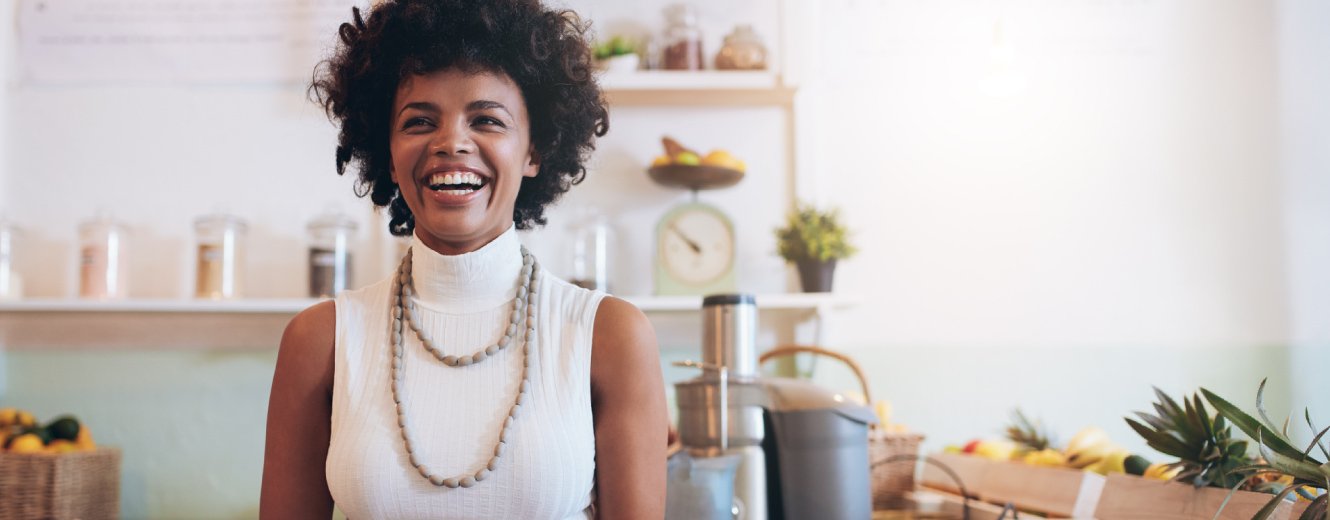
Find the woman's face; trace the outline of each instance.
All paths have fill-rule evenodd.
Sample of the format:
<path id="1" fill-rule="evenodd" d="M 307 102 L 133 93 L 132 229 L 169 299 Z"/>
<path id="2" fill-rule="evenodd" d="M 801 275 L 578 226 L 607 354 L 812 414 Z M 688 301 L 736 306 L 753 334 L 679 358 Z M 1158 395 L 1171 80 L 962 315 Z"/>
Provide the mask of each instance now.
<path id="1" fill-rule="evenodd" d="M 406 76 L 399 86 L 394 101 L 389 140 L 393 178 L 415 219 L 415 232 L 424 244 L 443 254 L 459 254 L 475 250 L 491 241 L 512 225 L 514 206 L 522 178 L 535 176 L 540 166 L 531 148 L 528 114 L 521 91 L 506 74 L 486 72 L 469 73 L 454 68 L 426 74 Z"/>

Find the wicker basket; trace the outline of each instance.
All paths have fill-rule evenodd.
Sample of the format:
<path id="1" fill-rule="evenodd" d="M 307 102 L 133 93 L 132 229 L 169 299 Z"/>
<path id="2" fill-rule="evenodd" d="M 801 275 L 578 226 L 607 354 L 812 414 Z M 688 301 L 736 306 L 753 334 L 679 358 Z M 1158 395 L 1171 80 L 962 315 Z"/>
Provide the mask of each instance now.
<path id="1" fill-rule="evenodd" d="M 888 433 L 872 424 L 869 431 L 869 448 L 871 484 L 874 509 L 887 509 L 900 506 L 905 502 L 905 494 L 914 490 L 914 483 L 919 447 L 924 435 L 909 433 Z M 857 363 L 845 355 L 819 347 L 798 345 L 775 347 L 760 356 L 760 363 L 779 357 L 803 353 L 808 353 L 833 358 L 847 365 L 858 379 L 865 399 L 869 403 L 873 403 L 866 378 Z"/>
<path id="2" fill-rule="evenodd" d="M 22 454 L 0 453 L 0 520 L 63 519 L 97 520 L 117 518 L 119 513 L 119 485 L 121 454 L 116 448 L 99 448 L 95 451 L 58 454 Z"/>

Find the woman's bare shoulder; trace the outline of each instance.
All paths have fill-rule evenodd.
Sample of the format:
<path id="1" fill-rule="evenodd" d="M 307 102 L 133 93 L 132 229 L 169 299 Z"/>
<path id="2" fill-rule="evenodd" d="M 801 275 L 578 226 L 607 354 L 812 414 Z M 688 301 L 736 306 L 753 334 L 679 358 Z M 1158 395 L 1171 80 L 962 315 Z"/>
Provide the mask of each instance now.
<path id="1" fill-rule="evenodd" d="M 331 388 L 332 364 L 335 342 L 336 312 L 335 304 L 331 299 L 314 305 L 297 314 L 288 324 L 282 337 L 278 362 L 279 375 L 310 382 L 317 381 Z"/>

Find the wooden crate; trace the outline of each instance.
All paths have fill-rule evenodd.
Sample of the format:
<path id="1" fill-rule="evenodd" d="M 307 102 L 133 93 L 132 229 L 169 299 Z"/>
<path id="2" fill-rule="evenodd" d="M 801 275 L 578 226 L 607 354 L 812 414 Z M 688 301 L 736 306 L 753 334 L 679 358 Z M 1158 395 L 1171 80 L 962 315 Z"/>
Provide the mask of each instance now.
<path id="1" fill-rule="evenodd" d="M 1083 470 L 1028 465 L 1018 462 L 996 461 L 970 455 L 941 453 L 930 456 L 949 467 L 958 474 L 970 495 L 983 501 L 998 504 L 1011 503 L 1021 510 L 1041 513 L 1056 517 L 1079 518 L 1092 518 L 1106 480 L 1103 476 Z M 926 464 L 921 480 L 925 486 L 955 493 L 960 491 L 945 472 Z"/>
<path id="2" fill-rule="evenodd" d="M 1183 483 L 1145 479 L 1131 475 L 1116 474 L 1108 476 L 1095 516 L 1101 520 L 1211 520 L 1228 494 L 1228 490 L 1216 488 L 1197 488 Z M 1235 492 L 1218 518 L 1225 520 L 1250 520 L 1273 496 L 1269 494 L 1241 491 Z M 1286 502 L 1277 507 L 1275 511 L 1269 518 L 1273 520 L 1288 520 L 1294 503 Z"/>

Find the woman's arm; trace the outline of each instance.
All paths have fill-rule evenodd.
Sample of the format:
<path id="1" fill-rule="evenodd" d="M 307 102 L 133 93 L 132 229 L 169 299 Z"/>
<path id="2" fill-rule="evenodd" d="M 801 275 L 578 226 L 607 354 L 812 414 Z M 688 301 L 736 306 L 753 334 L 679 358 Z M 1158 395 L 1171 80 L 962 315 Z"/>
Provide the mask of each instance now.
<path id="1" fill-rule="evenodd" d="M 591 368 L 592 405 L 595 424 L 597 512 L 600 519 L 659 519 L 664 517 L 666 486 L 666 466 L 665 449 L 668 424 L 663 381 L 654 329 L 640 310 L 623 300 L 607 296 L 600 305 L 595 319 Z"/>
<path id="2" fill-rule="evenodd" d="M 289 323 L 282 338 L 269 401 L 265 455 L 259 517 L 266 519 L 328 519 L 332 517 L 333 501 L 326 483 L 325 462 L 329 446 L 335 326 L 335 309 L 333 301 L 324 301 L 300 313 Z"/>

